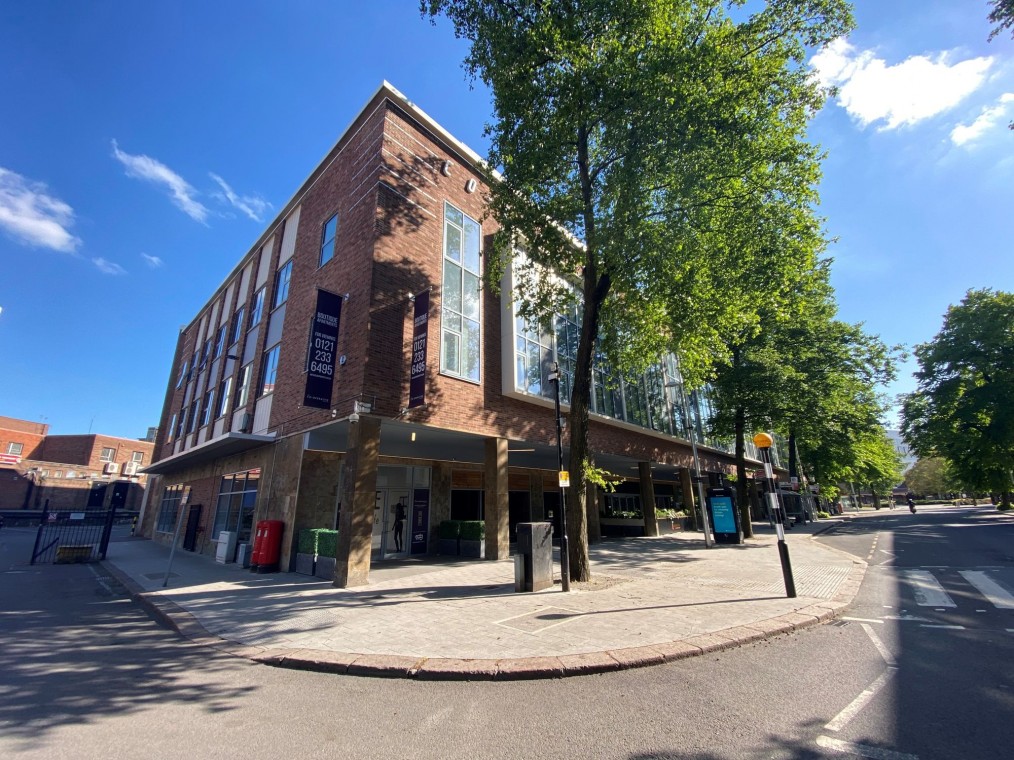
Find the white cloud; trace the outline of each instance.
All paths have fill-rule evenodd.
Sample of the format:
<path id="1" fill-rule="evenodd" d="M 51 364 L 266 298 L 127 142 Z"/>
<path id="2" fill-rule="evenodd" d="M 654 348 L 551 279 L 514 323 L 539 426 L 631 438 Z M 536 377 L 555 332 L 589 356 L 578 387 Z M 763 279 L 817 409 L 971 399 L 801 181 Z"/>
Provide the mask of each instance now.
<path id="1" fill-rule="evenodd" d="M 163 186 L 169 190 L 173 203 L 194 220 L 205 223 L 210 211 L 196 199 L 197 191 L 179 175 L 157 160 L 145 155 L 132 155 L 119 150 L 116 140 L 112 140 L 112 144 L 115 158 L 125 166 L 127 175 Z"/>
<path id="2" fill-rule="evenodd" d="M 71 253 L 81 244 L 81 240 L 69 232 L 69 228 L 74 222 L 74 211 L 68 204 L 50 194 L 44 184 L 31 181 L 12 171 L 0 167 L 0 226 L 16 239 L 31 246 L 49 248 L 57 251 Z"/>
<path id="3" fill-rule="evenodd" d="M 109 261 L 103 258 L 93 258 L 92 261 L 95 266 L 102 272 L 109 275 L 122 275 L 126 274 L 126 270 L 118 264 Z"/>
<path id="4" fill-rule="evenodd" d="M 961 146 L 977 140 L 999 123 L 1007 121 L 1007 116 L 1014 111 L 1014 93 L 1005 93 L 999 99 L 996 105 L 984 107 L 977 118 L 970 125 L 959 124 L 953 129 L 950 135 L 952 142 L 956 145 Z"/>
<path id="5" fill-rule="evenodd" d="M 922 55 L 912 56 L 895 65 L 889 65 L 869 50 L 860 51 L 842 39 L 837 39 L 813 57 L 811 63 L 820 82 L 827 87 L 833 85 L 839 87 L 838 102 L 863 127 L 882 121 L 881 129 L 892 129 L 917 123 L 951 109 L 980 87 L 994 62 L 993 57 L 979 57 L 951 63 L 951 53 L 944 51 L 932 58 Z"/>
<path id="6" fill-rule="evenodd" d="M 218 195 L 218 197 L 244 213 L 251 219 L 258 222 L 262 221 L 263 213 L 272 208 L 271 204 L 259 196 L 238 196 L 230 186 L 219 176 L 213 173 L 208 174 L 222 189 L 223 193 Z"/>
<path id="7" fill-rule="evenodd" d="M 163 265 L 163 261 L 159 257 L 147 254 L 142 252 L 141 256 L 150 268 L 158 268 Z"/>

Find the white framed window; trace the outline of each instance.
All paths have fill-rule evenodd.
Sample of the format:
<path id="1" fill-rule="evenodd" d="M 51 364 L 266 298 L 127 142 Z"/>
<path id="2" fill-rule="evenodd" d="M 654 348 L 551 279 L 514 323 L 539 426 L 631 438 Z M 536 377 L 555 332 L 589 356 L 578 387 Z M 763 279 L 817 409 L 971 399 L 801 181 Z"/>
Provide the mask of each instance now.
<path id="1" fill-rule="evenodd" d="M 218 408 L 216 409 L 215 418 L 218 419 L 222 417 L 227 413 L 230 395 L 232 376 L 225 378 L 220 382 L 218 396 Z"/>
<path id="2" fill-rule="evenodd" d="M 101 451 L 100 461 L 105 462 L 113 462 L 115 457 L 115 448 L 107 447 L 103 447 Z"/>
<path id="3" fill-rule="evenodd" d="M 166 442 L 172 441 L 175 436 L 176 413 L 174 413 L 171 417 L 169 424 L 167 428 Z"/>
<path id="4" fill-rule="evenodd" d="M 229 345 L 232 345 L 238 342 L 242 334 L 244 316 L 245 312 L 245 308 L 241 306 L 234 315 L 229 340 Z"/>
<path id="5" fill-rule="evenodd" d="M 334 214 L 323 226 L 322 231 L 322 237 L 319 262 L 319 266 L 322 266 L 331 260 L 334 256 L 336 236 L 338 221 L 338 215 Z"/>
<path id="6" fill-rule="evenodd" d="M 260 393 L 261 396 L 267 395 L 274 392 L 277 375 L 280 351 L 280 344 L 277 344 L 273 347 L 265 352 Z"/>
<path id="7" fill-rule="evenodd" d="M 76 472 L 72 470 L 68 470 L 70 471 L 66 471 L 64 475 L 65 479 L 71 479 L 76 477 Z"/>
<path id="8" fill-rule="evenodd" d="M 293 262 L 291 258 L 280 268 L 276 274 L 275 291 L 275 296 L 273 304 L 273 308 L 277 308 L 287 301 L 292 271 Z"/>
<path id="9" fill-rule="evenodd" d="M 188 433 L 192 433 L 196 430 L 200 411 L 200 399 L 195 399 L 191 405 L 189 415 L 189 420 Z"/>
<path id="10" fill-rule="evenodd" d="M 249 391 L 252 372 L 252 362 L 241 368 L 238 376 L 235 407 L 237 409 L 241 409 L 246 406 L 249 399 Z"/>
<path id="11" fill-rule="evenodd" d="M 8 442 L 6 454 L 17 456 L 21 456 L 24 447 L 24 443 L 14 442 Z"/>
<path id="12" fill-rule="evenodd" d="M 443 255 L 440 369 L 442 373 L 476 382 L 480 381 L 481 355 L 481 226 L 450 204 L 445 202 Z"/>
<path id="13" fill-rule="evenodd" d="M 202 405 L 201 426 L 205 426 L 209 424 L 213 410 L 214 396 L 214 390 L 208 390 L 205 394 Z"/>
<path id="14" fill-rule="evenodd" d="M 179 376 L 177 380 L 176 387 L 178 389 L 182 388 L 183 383 L 186 378 L 188 374 L 188 362 L 189 361 L 185 360 L 181 368 Z"/>
<path id="15" fill-rule="evenodd" d="M 214 355 L 213 355 L 215 359 L 219 358 L 222 354 L 224 349 L 227 330 L 227 325 L 221 325 L 216 336 L 215 342 Z"/>
<path id="16" fill-rule="evenodd" d="M 144 452 L 140 451 L 133 451 L 131 457 L 131 461 L 139 465 L 143 464 L 144 456 Z"/>
<path id="17" fill-rule="evenodd" d="M 260 289 L 255 293 L 251 310 L 250 325 L 251 328 L 259 324 L 263 315 L 263 310 L 266 294 L 266 286 Z"/>

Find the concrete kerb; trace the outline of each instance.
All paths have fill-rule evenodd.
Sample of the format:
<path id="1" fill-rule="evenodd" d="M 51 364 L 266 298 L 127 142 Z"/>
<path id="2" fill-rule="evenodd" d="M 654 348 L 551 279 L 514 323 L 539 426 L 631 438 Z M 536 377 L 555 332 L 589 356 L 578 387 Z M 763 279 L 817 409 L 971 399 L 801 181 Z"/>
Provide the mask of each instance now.
<path id="1" fill-rule="evenodd" d="M 810 605 L 797 611 L 772 618 L 650 646 L 549 657 L 533 657 L 510 659 L 481 659 L 421 658 L 392 655 L 361 654 L 309 649 L 268 649 L 227 640 L 208 632 L 193 615 L 171 601 L 145 590 L 111 563 L 102 563 L 109 573 L 126 588 L 132 598 L 159 622 L 195 644 L 209 647 L 226 654 L 270 666 L 344 675 L 425 680 L 500 681 L 572 677 L 659 665 L 687 658 L 730 649 L 830 621 L 841 615 L 857 594 L 867 569 L 867 563 L 851 557 L 854 565 L 833 599 Z"/>

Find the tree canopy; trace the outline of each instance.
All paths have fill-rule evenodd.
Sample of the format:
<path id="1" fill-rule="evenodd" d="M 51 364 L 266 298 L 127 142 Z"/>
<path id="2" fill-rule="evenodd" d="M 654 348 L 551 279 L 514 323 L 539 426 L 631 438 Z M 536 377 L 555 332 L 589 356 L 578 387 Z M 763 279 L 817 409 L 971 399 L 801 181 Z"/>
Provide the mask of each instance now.
<path id="1" fill-rule="evenodd" d="M 912 448 L 920 457 L 941 456 L 948 460 L 956 477 L 971 489 L 1002 493 L 1002 506 L 1009 509 L 1014 461 L 1014 294 L 983 289 L 969 291 L 959 305 L 949 307 L 941 330 L 932 341 L 919 345 L 914 352 L 921 368 L 916 372 L 917 390 L 904 398 L 902 433 Z"/>
<path id="2" fill-rule="evenodd" d="M 422 0 L 423 15 L 447 17 L 471 46 L 465 69 L 491 87 L 494 115 L 486 130 L 491 142 L 488 164 L 500 174 L 490 182 L 489 211 L 500 226 L 488 275 L 492 282 L 511 264 L 521 314 L 538 320 L 576 304 L 581 321 L 570 402 L 570 477 L 567 517 L 578 539 L 571 546 L 571 575 L 577 581 L 589 577 L 584 506 L 592 358 L 599 355 L 620 372 L 640 369 L 666 352 L 678 352 L 684 373 L 697 384 L 706 374 L 723 330 L 757 322 L 757 305 L 765 294 L 739 290 L 728 274 L 758 265 L 759 248 L 742 244 L 755 232 L 764 235 L 798 222 L 799 211 L 815 204 L 820 154 L 804 135 L 808 119 L 823 103 L 826 94 L 804 66 L 806 51 L 847 33 L 852 24 L 851 7 L 845 0 L 769 0 L 755 3 L 682 0 Z M 570 281 L 545 276 L 547 269 Z"/>

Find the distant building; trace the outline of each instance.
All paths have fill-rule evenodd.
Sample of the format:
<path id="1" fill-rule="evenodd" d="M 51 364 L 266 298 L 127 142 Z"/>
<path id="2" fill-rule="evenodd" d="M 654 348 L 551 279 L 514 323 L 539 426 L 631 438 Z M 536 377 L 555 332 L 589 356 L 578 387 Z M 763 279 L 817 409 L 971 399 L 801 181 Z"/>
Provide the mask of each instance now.
<path id="1" fill-rule="evenodd" d="M 116 508 L 136 510 L 140 508 L 147 478 L 140 470 L 151 462 L 154 444 L 150 441 L 93 434 L 73 435 L 50 435 L 47 424 L 0 416 L 0 509 L 41 509 L 48 503 L 51 510 Z"/>
<path id="2" fill-rule="evenodd" d="M 901 458 L 903 471 L 907 471 L 918 459 L 911 451 L 909 447 L 898 430 L 889 430 L 885 431 L 894 445 L 894 448 Z"/>

